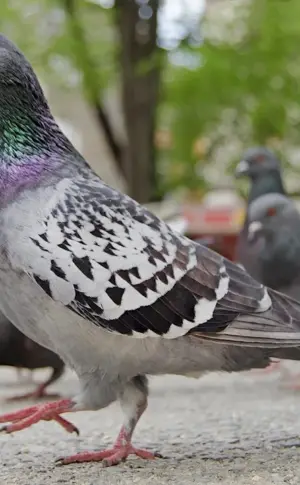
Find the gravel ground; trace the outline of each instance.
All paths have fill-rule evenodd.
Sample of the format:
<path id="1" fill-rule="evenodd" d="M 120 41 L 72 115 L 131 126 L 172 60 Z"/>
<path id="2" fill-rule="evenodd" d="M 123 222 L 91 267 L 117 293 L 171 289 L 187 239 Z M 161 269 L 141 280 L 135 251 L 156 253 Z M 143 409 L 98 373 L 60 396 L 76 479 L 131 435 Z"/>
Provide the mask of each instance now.
<path id="1" fill-rule="evenodd" d="M 232 375 L 210 374 L 198 380 L 175 377 L 152 378 L 149 408 L 141 421 L 134 436 L 134 443 L 161 452 L 165 458 L 147 462 L 132 458 L 118 467 L 103 469 L 100 463 L 80 464 L 58 467 L 53 464 L 55 458 L 78 451 L 99 449 L 110 444 L 117 434 L 121 421 L 121 414 L 116 404 L 100 412 L 80 413 L 71 416 L 71 420 L 81 429 L 80 438 L 66 434 L 56 423 L 44 422 L 12 436 L 0 435 L 1 452 L 0 485 L 26 485 L 57 484 L 84 485 L 179 484 L 240 485 L 259 484 L 264 485 L 299 484 L 300 470 L 300 434 L 299 406 L 300 393 L 281 388 L 283 380 L 279 373 L 260 375 L 254 372 Z M 1 398 L 16 393 L 24 392 L 30 384 L 17 383 L 15 371 L 2 368 L 0 372 L 0 386 Z M 75 393 L 77 385 L 76 377 L 69 372 L 53 389 L 67 395 Z M 0 412 L 6 412 L 28 403 L 8 404 L 2 399 L 0 403 Z M 289 365 L 293 371 L 300 371 L 299 365 Z M 40 379 L 44 374 L 36 373 L 35 378 Z"/>

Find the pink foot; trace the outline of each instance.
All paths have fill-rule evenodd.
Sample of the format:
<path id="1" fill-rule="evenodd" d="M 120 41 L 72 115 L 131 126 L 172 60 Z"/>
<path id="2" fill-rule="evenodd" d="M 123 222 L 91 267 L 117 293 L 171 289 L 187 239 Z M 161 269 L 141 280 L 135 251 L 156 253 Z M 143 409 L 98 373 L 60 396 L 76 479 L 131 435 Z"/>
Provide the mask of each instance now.
<path id="1" fill-rule="evenodd" d="M 73 455 L 56 460 L 56 463 L 60 465 L 65 465 L 73 463 L 77 463 L 94 461 L 95 462 L 102 461 L 102 466 L 107 467 L 117 465 L 123 461 L 125 461 L 129 455 L 135 455 L 141 458 L 149 460 L 153 460 L 157 457 L 161 457 L 161 455 L 154 453 L 152 453 L 146 450 L 136 448 L 131 445 L 125 445 L 121 446 L 115 445 L 113 448 L 97 452 L 84 452 Z"/>
<path id="2" fill-rule="evenodd" d="M 73 403 L 71 399 L 64 399 L 40 405 L 32 406 L 19 411 L 5 414 L 0 417 L 0 423 L 4 423 L 8 422 L 12 423 L 1 428 L 0 432 L 12 433 L 13 432 L 25 429 L 42 420 L 47 420 L 45 421 L 53 420 L 62 426 L 66 431 L 71 432 L 79 433 L 78 429 L 70 422 L 60 416 L 61 413 L 72 411 Z"/>

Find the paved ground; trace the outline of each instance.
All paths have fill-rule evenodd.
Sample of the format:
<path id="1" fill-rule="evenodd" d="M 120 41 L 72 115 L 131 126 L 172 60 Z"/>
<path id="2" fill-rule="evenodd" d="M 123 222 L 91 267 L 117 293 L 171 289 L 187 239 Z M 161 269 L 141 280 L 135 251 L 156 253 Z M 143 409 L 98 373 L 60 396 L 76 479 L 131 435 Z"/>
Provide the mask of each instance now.
<path id="1" fill-rule="evenodd" d="M 118 467 L 103 469 L 100 464 L 80 464 L 58 467 L 53 465 L 54 459 L 62 455 L 88 449 L 93 450 L 111 443 L 117 432 L 121 421 L 121 413 L 116 405 L 97 413 L 79 413 L 70 417 L 81 430 L 80 438 L 70 436 L 54 423 L 39 423 L 32 428 L 12 436 L 0 435 L 0 485 L 39 485 L 43 484 L 98 485 L 160 484 L 235 485 L 279 485 L 283 484 L 298 485 L 300 481 L 300 422 L 299 415 L 300 393 L 281 389 L 279 373 L 263 376 L 253 373 L 231 375 L 211 374 L 199 380 L 170 377 L 152 379 L 149 407 L 136 432 L 134 443 L 160 452 L 166 457 L 152 462 L 144 462 L 134 458 Z M 6 369 L 0 369 L 0 389 L 1 397 L 24 391 L 28 384 L 16 385 L 16 373 Z M 73 393 L 77 385 L 74 375 L 68 374 L 55 388 L 66 394 Z M 1 399 L 0 412 L 5 412 L 18 406 L 8 405 Z"/>

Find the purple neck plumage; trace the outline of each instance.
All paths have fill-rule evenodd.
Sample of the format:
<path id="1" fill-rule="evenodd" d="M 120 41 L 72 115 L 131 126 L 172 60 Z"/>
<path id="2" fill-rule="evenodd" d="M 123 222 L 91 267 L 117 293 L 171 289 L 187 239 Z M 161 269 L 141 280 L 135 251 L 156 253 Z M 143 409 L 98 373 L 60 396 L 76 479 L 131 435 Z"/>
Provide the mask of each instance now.
<path id="1" fill-rule="evenodd" d="M 0 207 L 12 201 L 21 191 L 43 185 L 48 185 L 61 178 L 70 176 L 73 167 L 77 169 L 85 164 L 83 159 L 59 129 L 52 116 L 46 99 L 36 76 L 30 64 L 18 48 L 7 39 L 0 35 Z"/>
<path id="2" fill-rule="evenodd" d="M 13 164 L 7 164 L 2 162 L 0 165 L 0 206 L 4 206 L 8 203 L 16 198 L 21 191 L 28 189 L 33 188 L 43 183 L 43 181 L 48 171 L 49 177 L 52 172 L 54 173 L 59 167 L 58 162 L 54 163 L 49 159 L 40 155 L 30 157 L 26 157 L 21 163 Z"/>
<path id="3" fill-rule="evenodd" d="M 39 123 L 32 123 L 33 120 L 26 120 L 26 124 L 15 123 L 5 127 L 0 138 L 0 207 L 5 205 L 16 198 L 20 192 L 43 185 L 47 185 L 63 176 L 66 171 L 66 159 L 72 159 L 80 163 L 80 157 L 73 146 L 62 133 L 51 116 L 43 119 L 39 119 Z"/>

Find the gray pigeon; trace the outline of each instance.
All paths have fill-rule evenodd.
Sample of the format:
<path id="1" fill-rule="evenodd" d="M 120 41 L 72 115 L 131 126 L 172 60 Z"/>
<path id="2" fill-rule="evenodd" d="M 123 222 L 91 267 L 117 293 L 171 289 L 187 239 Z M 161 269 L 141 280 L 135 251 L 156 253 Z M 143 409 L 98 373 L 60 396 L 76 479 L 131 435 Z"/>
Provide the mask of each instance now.
<path id="1" fill-rule="evenodd" d="M 261 250 L 261 241 L 257 240 L 255 244 L 249 244 L 247 239 L 248 227 L 248 210 L 249 206 L 254 200 L 263 195 L 269 193 L 274 193 L 285 194 L 285 190 L 283 184 L 281 174 L 280 162 L 272 152 L 266 148 L 262 147 L 255 147 L 246 151 L 241 162 L 236 166 L 236 177 L 247 176 L 250 180 L 250 190 L 248 198 L 246 218 L 237 242 L 236 255 L 236 260 L 241 263 L 250 274 L 256 279 L 260 280 L 259 267 L 256 258 L 256 254 Z"/>
<path id="2" fill-rule="evenodd" d="M 281 194 L 271 193 L 262 196 L 256 199 L 250 204 L 248 212 L 248 239 L 250 243 L 258 237 L 262 245 L 256 253 L 256 261 L 259 268 L 259 281 L 272 288 L 288 295 L 300 301 L 300 215 L 294 203 L 287 197 Z M 291 383 L 288 387 L 294 389 L 299 389 L 299 378 L 292 378 Z M 286 354 L 285 359 L 293 359 L 296 349 L 289 349 Z M 274 363 L 268 368 L 268 372 L 278 368 L 279 363 Z M 285 370 L 285 379 L 289 375 L 289 371 Z M 293 356 L 289 355 L 292 350 Z"/>
<path id="3" fill-rule="evenodd" d="M 257 260 L 260 268 L 261 282 L 267 286 L 284 293 L 296 299 L 300 300 L 300 215 L 294 203 L 286 196 L 279 194 L 267 194 L 258 198 L 250 205 L 248 215 L 249 226 L 248 229 L 248 238 L 250 241 L 257 236 L 263 241 L 262 249 L 257 255 Z"/>
<path id="4" fill-rule="evenodd" d="M 136 425 L 147 406 L 147 375 L 178 374 L 185 375 L 217 370 L 230 372 L 267 366 L 272 356 L 300 345 L 300 303 L 272 290 L 268 290 L 236 265 L 210 250 L 173 231 L 162 221 L 130 198 L 109 187 L 94 173 L 57 126 L 32 68 L 15 46 L 4 37 L 0 37 L 0 228 L 0 307 L 7 317 L 30 338 L 58 353 L 65 362 L 77 372 L 82 391 L 73 398 L 30 407 L 1 416 L 0 421 L 8 424 L 1 429 L 7 433 L 22 430 L 41 420 L 54 420 L 71 433 L 77 429 L 60 414 L 85 410 L 99 410 L 118 400 L 124 412 L 124 422 L 115 445 L 109 450 L 81 453 L 57 461 L 61 464 L 86 461 L 102 461 L 105 466 L 118 464 L 132 454 L 148 459 L 155 458 L 153 453 L 133 447 L 131 440 Z"/>
<path id="5" fill-rule="evenodd" d="M 44 382 L 39 385 L 35 391 L 22 395 L 12 397 L 7 400 L 11 401 L 20 400 L 30 398 L 38 399 L 44 397 L 58 397 L 58 394 L 48 394 L 45 389 L 57 380 L 63 373 L 65 365 L 58 355 L 57 355 L 50 350 L 40 346 L 40 345 L 27 337 L 22 333 L 0 312 L 0 365 L 14 367 L 18 369 L 28 369 L 33 370 L 47 367 L 51 367 L 53 370 L 50 377 Z"/>

